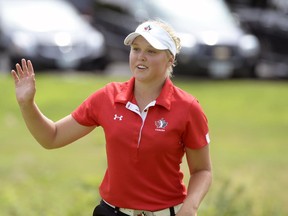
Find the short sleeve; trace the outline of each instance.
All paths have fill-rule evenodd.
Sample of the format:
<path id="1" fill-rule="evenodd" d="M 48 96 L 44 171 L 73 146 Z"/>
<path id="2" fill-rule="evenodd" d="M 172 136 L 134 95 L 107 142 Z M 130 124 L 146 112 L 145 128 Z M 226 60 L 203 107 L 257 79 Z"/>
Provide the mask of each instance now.
<path id="1" fill-rule="evenodd" d="M 101 108 L 103 103 L 100 101 L 103 101 L 103 97 L 105 96 L 104 89 L 100 89 L 91 95 L 81 104 L 72 112 L 72 117 L 80 124 L 86 126 L 99 126 L 98 119 L 99 114 L 97 113 L 101 112 Z"/>
<path id="2" fill-rule="evenodd" d="M 210 140 L 209 136 L 208 121 L 204 112 L 197 99 L 194 99 L 190 105 L 190 107 L 187 114 L 187 121 L 185 131 L 183 137 L 183 142 L 186 148 L 187 147 L 193 149 L 198 149 L 203 147 L 209 144 Z"/>

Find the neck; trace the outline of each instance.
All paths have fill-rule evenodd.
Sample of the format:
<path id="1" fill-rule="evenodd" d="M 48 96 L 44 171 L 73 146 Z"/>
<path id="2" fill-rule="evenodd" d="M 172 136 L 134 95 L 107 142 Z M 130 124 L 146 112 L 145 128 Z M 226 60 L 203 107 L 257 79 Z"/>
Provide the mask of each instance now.
<path id="1" fill-rule="evenodd" d="M 159 95 L 161 91 L 166 79 L 164 79 L 160 82 L 158 81 L 154 83 L 148 83 L 140 82 L 136 80 L 135 79 L 134 93 L 135 97 L 139 96 L 145 98 L 150 98 L 153 100 L 155 100 Z"/>
<path id="2" fill-rule="evenodd" d="M 136 80 L 135 79 L 134 95 L 139 106 L 140 110 L 143 110 L 147 105 L 158 97 L 161 92 L 163 86 L 165 82 L 165 80 L 162 81 L 164 82 L 158 82 L 152 85 L 150 84 L 152 83 L 147 84 L 140 82 L 139 82 Z"/>

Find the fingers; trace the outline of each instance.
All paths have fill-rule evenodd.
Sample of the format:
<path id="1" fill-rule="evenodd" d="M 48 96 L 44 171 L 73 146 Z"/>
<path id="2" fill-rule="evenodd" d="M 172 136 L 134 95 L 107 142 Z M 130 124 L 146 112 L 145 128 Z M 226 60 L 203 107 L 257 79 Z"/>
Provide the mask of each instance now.
<path id="1" fill-rule="evenodd" d="M 14 78 L 17 78 L 19 81 L 19 78 L 24 77 L 31 75 L 34 75 L 34 71 L 32 63 L 30 60 L 27 61 L 24 59 L 21 60 L 21 66 L 18 62 L 16 65 L 16 70 L 17 71 L 13 70 L 11 72 Z"/>
<path id="2" fill-rule="evenodd" d="M 30 75 L 34 75 L 34 69 L 31 61 L 29 60 L 27 61 L 28 67 L 28 71 Z"/>
<path id="3" fill-rule="evenodd" d="M 14 69 L 13 71 L 12 69 L 11 74 L 13 78 L 15 83 L 17 83 L 19 80 L 19 78 L 17 73 Z"/>
<path id="4" fill-rule="evenodd" d="M 25 75 L 29 74 L 28 71 L 27 63 L 25 59 L 22 59 L 21 62 L 23 74 Z"/>
<path id="5" fill-rule="evenodd" d="M 24 75 L 24 73 L 19 63 L 17 63 L 16 66 L 16 71 L 19 78 L 23 77 Z"/>

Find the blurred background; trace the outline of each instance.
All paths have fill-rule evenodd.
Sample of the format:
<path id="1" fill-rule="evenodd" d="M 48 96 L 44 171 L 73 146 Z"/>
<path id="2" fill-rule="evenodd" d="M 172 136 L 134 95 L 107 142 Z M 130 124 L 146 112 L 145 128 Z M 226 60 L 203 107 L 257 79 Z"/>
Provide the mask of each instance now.
<path id="1" fill-rule="evenodd" d="M 0 67 L 1 71 L 8 71 L 23 57 L 33 60 L 35 67 L 42 69 L 55 69 L 66 70 L 107 72 L 107 66 L 127 63 L 129 48 L 123 45 L 123 40 L 127 34 L 135 30 L 137 25 L 147 19 L 161 19 L 171 24 L 177 31 L 182 41 L 182 50 L 177 59 L 178 65 L 175 69 L 175 74 L 179 75 L 224 79 L 239 77 L 250 78 L 269 78 L 284 79 L 288 77 L 287 55 L 288 25 L 288 3 L 284 0 L 205 0 L 201 1 L 193 0 L 188 2 L 184 0 L 175 1 L 129 0 L 39 0 L 14 0 L 8 1 L 0 0 Z"/>
<path id="2" fill-rule="evenodd" d="M 214 179 L 212 187 L 200 208 L 199 215 L 212 216 L 281 216 L 288 215 L 288 198 L 286 190 L 288 183 L 288 133 L 288 84 L 288 0 L 107 0 L 0 0 L 0 195 L 0 216 L 26 216 L 52 215 L 81 216 L 91 215 L 94 207 L 99 201 L 98 187 L 106 168 L 105 145 L 104 133 L 100 128 L 75 143 L 64 148 L 49 152 L 38 145 L 26 128 L 21 116 L 15 97 L 13 81 L 9 72 L 21 58 L 31 59 L 36 69 L 37 85 L 36 101 L 41 110 L 50 118 L 55 121 L 73 111 L 88 95 L 112 81 L 126 81 L 130 76 L 128 63 L 129 47 L 123 46 L 123 41 L 127 34 L 135 30 L 136 26 L 144 20 L 157 18 L 168 22 L 176 29 L 182 42 L 182 50 L 177 60 L 173 81 L 178 86 L 198 98 L 209 120 Z M 189 173 L 183 160 L 183 171 Z"/>

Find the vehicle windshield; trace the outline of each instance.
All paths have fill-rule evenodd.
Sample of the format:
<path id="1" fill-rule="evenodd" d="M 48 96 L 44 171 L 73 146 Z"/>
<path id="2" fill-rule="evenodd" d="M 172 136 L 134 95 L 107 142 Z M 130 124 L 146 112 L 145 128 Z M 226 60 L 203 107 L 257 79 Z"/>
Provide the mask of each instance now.
<path id="1" fill-rule="evenodd" d="M 23 29 L 41 32 L 51 31 L 65 28 L 67 30 L 77 30 L 78 26 L 82 23 L 80 19 L 74 14 L 76 13 L 72 8 L 68 7 L 60 2 L 48 1 L 12 1 L 14 0 L 5 2 L 1 6 L 1 11 L 3 19 L 2 22 L 9 26 L 17 26 Z"/>
<path id="2" fill-rule="evenodd" d="M 223 2 L 219 0 L 189 0 L 189 4 L 187 4 L 187 0 L 156 0 L 148 0 L 148 6 L 151 10 L 150 11 L 152 16 L 156 14 L 161 18 L 169 22 L 174 24 L 172 25 L 185 30 L 194 29 L 195 31 L 210 30 L 217 30 L 235 28 L 236 24 L 229 10 Z"/>

